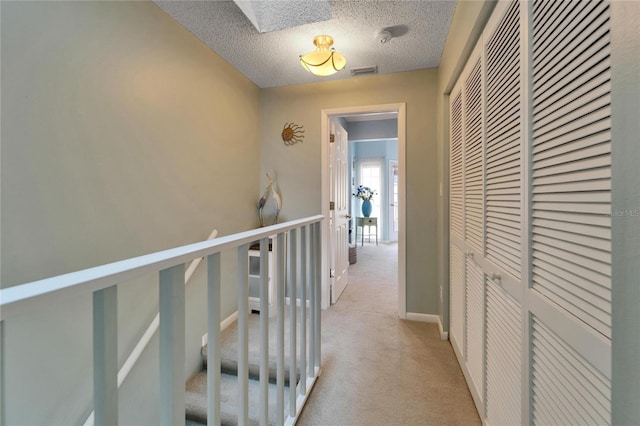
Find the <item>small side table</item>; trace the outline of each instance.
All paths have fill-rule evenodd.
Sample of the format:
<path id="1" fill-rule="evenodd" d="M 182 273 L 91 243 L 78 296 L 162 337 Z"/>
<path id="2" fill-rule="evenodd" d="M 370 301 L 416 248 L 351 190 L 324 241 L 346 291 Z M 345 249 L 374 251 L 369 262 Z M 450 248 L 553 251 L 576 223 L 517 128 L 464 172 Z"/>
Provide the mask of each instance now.
<path id="1" fill-rule="evenodd" d="M 376 245 L 378 245 L 378 241 L 377 217 L 356 217 L 356 234 L 355 239 L 357 245 L 358 231 L 358 227 L 361 227 L 361 247 L 364 243 L 364 226 L 368 227 L 369 234 L 368 235 L 370 242 L 370 238 L 371 226 L 375 227 L 375 235 Z"/>

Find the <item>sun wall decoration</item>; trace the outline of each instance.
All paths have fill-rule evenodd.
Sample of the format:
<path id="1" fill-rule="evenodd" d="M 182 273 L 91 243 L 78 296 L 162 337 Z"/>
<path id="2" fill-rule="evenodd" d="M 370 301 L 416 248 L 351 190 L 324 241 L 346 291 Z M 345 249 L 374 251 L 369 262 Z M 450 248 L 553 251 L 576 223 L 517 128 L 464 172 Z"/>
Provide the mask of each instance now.
<path id="1" fill-rule="evenodd" d="M 304 137 L 304 130 L 303 126 L 297 124 L 293 123 L 285 123 L 283 130 L 281 134 L 283 140 L 286 145 L 292 145 L 298 142 L 302 142 Z"/>

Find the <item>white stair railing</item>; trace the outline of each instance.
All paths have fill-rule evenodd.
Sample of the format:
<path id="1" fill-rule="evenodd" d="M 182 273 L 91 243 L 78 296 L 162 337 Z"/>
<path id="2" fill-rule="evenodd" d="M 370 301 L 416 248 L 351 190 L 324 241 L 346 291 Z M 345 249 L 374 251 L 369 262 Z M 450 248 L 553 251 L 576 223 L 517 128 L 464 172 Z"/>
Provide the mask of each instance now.
<path id="1" fill-rule="evenodd" d="M 238 251 L 238 370 L 239 394 L 238 425 L 249 424 L 248 361 L 248 249 L 252 242 L 260 241 L 261 308 L 266 314 L 260 316 L 261 342 L 260 367 L 260 424 L 267 424 L 269 420 L 268 381 L 268 295 L 268 246 L 270 237 L 277 240 L 275 281 L 277 318 L 277 400 L 275 417 L 278 424 L 294 424 L 320 372 L 320 305 L 321 223 L 323 216 L 319 215 L 176 248 L 0 290 L 0 359 L 4 359 L 4 324 L 34 308 L 54 303 L 61 296 L 71 297 L 91 292 L 93 296 L 94 424 L 118 424 L 117 321 L 117 288 L 119 284 L 148 273 L 159 273 L 159 341 L 160 425 L 185 425 L 184 329 L 185 325 L 185 262 L 207 257 L 208 361 L 208 425 L 220 425 L 220 292 L 221 282 L 220 253 L 231 248 Z M 288 348 L 290 356 L 289 410 L 285 414 L 284 393 L 284 355 Z M 10 391 L 4 384 L 4 362 L 0 362 L 0 423 L 4 424 L 6 415 L 5 394 Z M 290 330 L 289 347 L 285 349 L 284 328 L 286 287 L 290 297 Z M 289 247 L 287 259 L 284 255 L 285 238 Z M 297 316 L 297 305 L 301 305 L 301 317 Z M 296 327 L 300 327 L 300 341 L 295 338 L 298 334 Z M 296 288 L 301 288 L 301 297 L 297 297 Z M 300 380 L 296 383 L 296 374 L 300 372 Z"/>
<path id="2" fill-rule="evenodd" d="M 120 388 L 126 378 L 146 348 L 158 329 L 160 321 L 160 316 L 158 312 L 145 331 L 123 364 L 118 372 L 117 379 L 117 387 Z M 192 260 L 185 272 L 185 285 L 187 285 L 203 258 L 201 257 Z M 93 426 L 95 413 L 93 410 L 84 423 L 84 426 Z M 215 228 L 207 239 L 210 240 L 214 239 L 217 235 L 218 232 Z"/>

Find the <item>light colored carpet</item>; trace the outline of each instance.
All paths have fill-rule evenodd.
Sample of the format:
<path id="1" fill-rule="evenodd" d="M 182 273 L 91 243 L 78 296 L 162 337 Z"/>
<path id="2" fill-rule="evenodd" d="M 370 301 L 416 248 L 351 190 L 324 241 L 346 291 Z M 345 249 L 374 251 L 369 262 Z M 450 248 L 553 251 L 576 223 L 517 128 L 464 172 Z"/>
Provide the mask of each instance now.
<path id="1" fill-rule="evenodd" d="M 298 421 L 298 425 L 330 426 L 364 425 L 481 425 L 480 420 L 449 341 L 441 341 L 437 325 L 397 319 L 398 304 L 397 293 L 397 245 L 366 244 L 358 248 L 357 263 L 349 267 L 349 284 L 336 304 L 322 313 L 322 372 Z"/>
<path id="2" fill-rule="evenodd" d="M 188 380 L 185 406 L 187 414 L 187 419 L 192 426 L 207 425 L 207 384 L 206 371 L 201 371 Z M 230 426 L 237 425 L 238 401 L 239 386 L 237 376 L 233 375 L 221 374 L 221 426 Z M 259 382 L 255 380 L 249 380 L 249 410 L 248 414 L 250 426 L 259 426 L 259 407 L 260 389 Z M 271 383 L 268 390 L 269 394 L 269 425 L 276 425 L 276 395 L 277 387 Z M 285 390 L 285 413 L 288 409 L 288 394 L 289 390 L 288 386 Z"/>
<path id="3" fill-rule="evenodd" d="M 237 375 L 238 343 L 238 324 L 236 320 L 221 332 L 221 373 Z M 249 350 L 248 354 L 250 379 L 259 380 L 260 348 L 260 314 L 254 313 L 249 315 L 248 330 Z M 268 327 L 269 331 L 269 381 L 275 384 L 277 368 L 277 318 L 275 315 L 269 318 Z M 286 387 L 289 383 L 289 349 L 290 341 L 289 337 L 290 323 L 290 306 L 286 306 L 284 318 L 284 345 L 285 351 L 284 355 L 285 367 L 284 372 Z M 207 368 L 207 346 L 204 346 L 201 351 L 204 367 Z M 297 308 L 298 322 L 301 315 L 300 308 Z M 296 383 L 299 379 L 299 372 L 296 376 Z"/>
<path id="4" fill-rule="evenodd" d="M 220 350 L 222 375 L 221 380 L 221 426 L 237 425 L 238 397 L 237 359 L 238 355 L 238 325 L 235 321 L 221 332 L 221 346 Z M 248 337 L 249 343 L 248 364 L 249 376 L 249 425 L 259 425 L 260 390 L 259 383 L 260 343 L 260 314 L 250 314 L 249 319 Z M 205 425 L 207 421 L 207 359 L 205 346 L 202 351 L 204 369 L 190 378 L 186 384 L 185 406 L 186 410 L 186 418 L 191 426 L 198 426 Z M 276 424 L 276 378 L 277 316 L 272 316 L 269 320 L 269 382 L 269 402 L 270 424 Z M 289 392 L 289 358 L 288 354 L 290 317 L 288 305 L 284 315 L 285 331 L 285 368 L 284 372 L 285 384 L 285 412 L 288 412 Z M 297 373 L 296 382 L 300 378 Z"/>

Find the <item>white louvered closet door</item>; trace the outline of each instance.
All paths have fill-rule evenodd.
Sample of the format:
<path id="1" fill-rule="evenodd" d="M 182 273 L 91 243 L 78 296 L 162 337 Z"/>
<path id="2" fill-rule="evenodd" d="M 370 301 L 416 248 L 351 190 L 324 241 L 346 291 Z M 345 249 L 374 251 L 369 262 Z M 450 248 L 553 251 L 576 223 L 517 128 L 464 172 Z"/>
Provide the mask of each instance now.
<path id="1" fill-rule="evenodd" d="M 483 422 L 493 425 L 530 424 L 611 424 L 611 199 L 610 40 L 609 3 L 592 0 L 574 2 L 534 0 L 530 2 L 498 2 L 481 38 L 479 51 L 472 54 L 451 95 L 451 339 Z"/>
<path id="2" fill-rule="evenodd" d="M 487 84 L 486 119 L 486 248 L 487 258 L 502 270 L 519 279 L 521 275 L 522 197 L 522 150 L 523 146 L 522 123 L 521 75 L 520 28 L 520 3 L 512 2 L 485 45 Z"/>
<path id="3" fill-rule="evenodd" d="M 534 1 L 531 7 L 533 47 L 532 58 L 533 117 L 532 130 L 532 241 L 532 342 L 531 365 L 533 402 L 532 419 L 535 423 L 590 424 L 607 424 L 611 422 L 611 233 L 611 183 L 610 30 L 608 2 L 596 1 L 568 2 Z"/>
<path id="4" fill-rule="evenodd" d="M 464 233 L 463 202 L 463 155 L 462 114 L 462 94 L 460 89 L 451 96 L 450 111 L 451 122 L 450 155 L 450 234 L 451 238 L 450 249 L 450 338 L 454 347 L 457 351 L 459 357 L 465 358 L 465 338 L 464 334 L 465 308 L 465 283 L 464 247 L 461 243 Z"/>
<path id="5" fill-rule="evenodd" d="M 523 130 L 524 108 L 523 53 L 521 49 L 522 31 L 521 27 L 522 3 L 513 2 L 498 4 L 493 22 L 484 39 L 484 47 L 486 70 L 486 199 L 485 203 L 487 275 L 494 278 L 487 278 L 486 371 L 486 394 L 485 413 L 489 424 L 518 424 L 522 422 L 522 324 L 523 272 L 522 263 L 524 218 L 523 199 L 523 178 L 525 139 Z"/>
<path id="6" fill-rule="evenodd" d="M 484 201 L 483 136 L 483 121 L 482 66 L 480 55 L 480 50 L 476 49 L 472 58 L 476 57 L 475 61 L 470 61 L 469 74 L 465 79 L 463 93 L 464 127 L 464 215 L 465 219 L 464 238 L 466 244 L 476 252 L 483 254 L 483 216 Z"/>
<path id="7" fill-rule="evenodd" d="M 483 207 L 484 203 L 483 134 L 483 112 L 481 47 L 479 44 L 472 54 L 471 58 L 462 74 L 463 106 L 464 170 L 464 242 L 467 252 L 465 268 L 465 301 L 466 361 L 475 397 L 481 405 L 484 398 L 483 386 L 484 372 L 484 284 L 485 280 L 483 270 L 476 262 L 483 254 Z"/>

